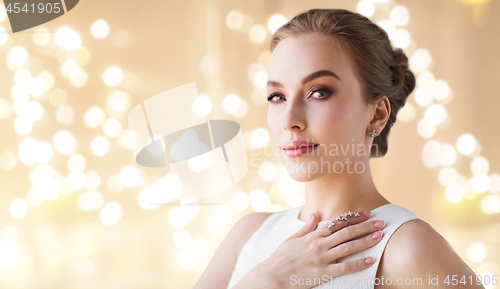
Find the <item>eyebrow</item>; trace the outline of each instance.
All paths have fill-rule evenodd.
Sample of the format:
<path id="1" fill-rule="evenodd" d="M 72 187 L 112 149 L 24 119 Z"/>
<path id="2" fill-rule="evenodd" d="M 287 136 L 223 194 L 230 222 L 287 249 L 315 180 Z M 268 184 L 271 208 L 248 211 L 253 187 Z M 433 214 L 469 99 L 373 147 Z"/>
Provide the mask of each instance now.
<path id="1" fill-rule="evenodd" d="M 332 71 L 328 70 L 321 70 L 313 73 L 303 78 L 301 84 L 303 85 L 317 78 L 325 76 L 330 76 L 334 77 L 340 81 L 342 82 L 342 80 L 337 74 Z M 280 82 L 269 80 L 271 81 L 267 81 L 267 83 L 266 87 L 272 86 L 279 87 L 283 87 L 283 86 Z"/>

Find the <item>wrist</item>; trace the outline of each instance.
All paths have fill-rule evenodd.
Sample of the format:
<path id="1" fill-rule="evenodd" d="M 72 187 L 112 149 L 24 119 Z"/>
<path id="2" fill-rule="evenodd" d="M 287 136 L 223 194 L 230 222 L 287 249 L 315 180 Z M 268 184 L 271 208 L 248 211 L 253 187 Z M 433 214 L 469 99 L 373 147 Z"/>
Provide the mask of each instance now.
<path id="1" fill-rule="evenodd" d="M 273 275 L 273 270 L 267 270 L 269 269 L 265 266 L 264 262 L 262 262 L 255 266 L 249 273 L 249 280 L 252 280 L 253 283 L 255 283 L 256 288 L 268 288 L 270 289 L 283 288 L 279 283 L 277 276 Z"/>

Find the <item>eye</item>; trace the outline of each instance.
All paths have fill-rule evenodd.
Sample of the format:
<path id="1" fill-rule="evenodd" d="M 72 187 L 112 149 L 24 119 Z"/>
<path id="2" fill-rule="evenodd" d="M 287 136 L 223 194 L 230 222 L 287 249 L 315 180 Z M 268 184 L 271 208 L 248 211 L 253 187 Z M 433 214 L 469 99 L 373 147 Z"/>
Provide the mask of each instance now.
<path id="1" fill-rule="evenodd" d="M 275 97 L 281 97 L 282 95 L 277 93 L 273 93 L 275 94 L 270 94 L 272 95 L 268 96 L 267 100 L 271 102 L 278 102 L 276 101 L 270 101 Z"/>
<path id="2" fill-rule="evenodd" d="M 328 89 L 316 89 L 318 90 L 314 90 L 311 94 L 312 96 L 316 95 L 320 97 L 315 97 L 313 98 L 318 98 L 323 99 L 328 97 L 331 93 Z"/>
<path id="3" fill-rule="evenodd" d="M 324 99 L 328 98 L 331 94 L 332 93 L 329 89 L 323 88 L 319 88 L 321 89 L 316 89 L 312 91 L 311 96 L 312 94 L 312 98 L 320 99 Z M 267 97 L 268 102 L 275 103 L 280 101 L 278 100 L 272 100 L 276 97 L 282 97 L 283 99 L 283 95 L 279 93 L 274 93 Z M 317 97 L 315 96 L 316 94 L 317 96 Z"/>

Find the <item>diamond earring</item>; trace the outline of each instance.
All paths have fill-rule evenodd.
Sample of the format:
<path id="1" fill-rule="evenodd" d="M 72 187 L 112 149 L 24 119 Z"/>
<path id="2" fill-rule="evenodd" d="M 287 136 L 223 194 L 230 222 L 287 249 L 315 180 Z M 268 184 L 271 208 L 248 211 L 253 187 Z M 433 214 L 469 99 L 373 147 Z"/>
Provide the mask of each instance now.
<path id="1" fill-rule="evenodd" d="M 372 136 L 370 137 L 378 136 L 378 133 L 377 135 L 375 128 L 374 130 L 369 132 L 369 134 Z"/>

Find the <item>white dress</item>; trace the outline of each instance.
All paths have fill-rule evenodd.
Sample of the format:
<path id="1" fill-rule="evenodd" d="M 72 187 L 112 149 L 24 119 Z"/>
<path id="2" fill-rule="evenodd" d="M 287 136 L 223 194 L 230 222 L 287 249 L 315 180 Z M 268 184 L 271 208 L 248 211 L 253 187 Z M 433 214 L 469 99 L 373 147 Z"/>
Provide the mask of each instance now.
<path id="1" fill-rule="evenodd" d="M 381 241 L 376 245 L 338 260 L 339 261 L 352 261 L 366 257 L 372 257 L 376 260 L 373 265 L 366 269 L 349 274 L 344 275 L 331 279 L 327 275 L 321 276 L 315 280 L 310 276 L 299 276 L 290 278 L 290 284 L 298 284 L 299 281 L 304 284 L 308 284 L 306 278 L 309 278 L 311 286 L 320 289 L 332 288 L 341 289 L 348 288 L 363 289 L 374 288 L 376 274 L 380 260 L 390 236 L 405 222 L 418 218 L 414 213 L 404 208 L 394 204 L 387 204 L 372 210 L 372 214 L 369 220 L 382 220 L 386 223 L 386 227 L 382 230 L 384 235 Z M 284 240 L 297 231 L 306 223 L 299 219 L 299 214 L 304 205 L 299 207 L 274 213 L 269 216 L 248 240 L 242 249 L 238 258 L 227 289 L 231 288 L 239 282 L 252 268 L 266 259 L 275 251 Z M 304 278 L 300 280 L 297 278 Z"/>

